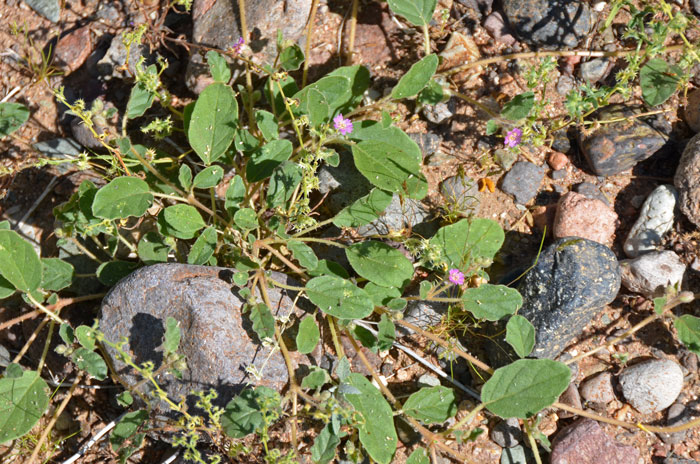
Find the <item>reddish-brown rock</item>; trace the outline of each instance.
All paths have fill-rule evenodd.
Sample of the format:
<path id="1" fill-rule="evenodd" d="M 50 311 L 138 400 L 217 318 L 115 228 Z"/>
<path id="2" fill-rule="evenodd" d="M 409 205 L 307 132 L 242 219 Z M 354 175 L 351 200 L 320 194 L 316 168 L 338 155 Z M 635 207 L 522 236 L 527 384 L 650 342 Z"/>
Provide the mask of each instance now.
<path id="1" fill-rule="evenodd" d="M 552 443 L 552 451 L 550 459 L 550 464 L 638 464 L 639 456 L 639 451 L 631 446 L 626 446 L 616 442 L 607 435 L 595 420 L 587 419 L 582 419 L 561 430 L 554 439 Z"/>
<path id="2" fill-rule="evenodd" d="M 66 70 L 66 75 L 79 68 L 86 60 L 93 50 L 93 45 L 89 26 L 85 26 L 69 33 L 60 38 L 57 43 L 54 52 L 55 57 L 58 63 L 62 65 Z"/>
<path id="3" fill-rule="evenodd" d="M 550 154 L 547 161 L 550 167 L 554 170 L 560 170 L 565 168 L 569 162 L 568 158 L 565 154 L 555 151 Z"/>
<path id="4" fill-rule="evenodd" d="M 554 223 L 553 234 L 555 238 L 574 236 L 584 238 L 608 245 L 612 243 L 614 233 L 617 220 L 617 214 L 601 200 L 588 198 L 576 192 L 568 192 L 559 201 Z"/>

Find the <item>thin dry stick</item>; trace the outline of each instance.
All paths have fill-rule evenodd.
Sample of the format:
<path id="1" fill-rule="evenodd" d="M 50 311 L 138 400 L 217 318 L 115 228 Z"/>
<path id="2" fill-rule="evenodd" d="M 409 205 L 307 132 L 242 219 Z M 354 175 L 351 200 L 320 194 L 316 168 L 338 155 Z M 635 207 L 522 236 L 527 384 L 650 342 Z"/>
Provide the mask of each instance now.
<path id="1" fill-rule="evenodd" d="M 48 323 L 49 319 L 43 319 L 31 335 L 27 340 L 24 345 L 20 351 L 15 357 L 11 363 L 18 363 L 25 354 L 31 345 L 37 337 L 39 333 L 44 327 Z"/>
<path id="2" fill-rule="evenodd" d="M 68 459 L 61 464 L 72 464 L 82 457 L 87 451 L 91 447 L 101 439 L 105 435 L 116 426 L 116 424 L 130 411 L 126 411 L 119 416 L 108 424 L 93 437 L 76 453 Z"/>
<path id="3" fill-rule="evenodd" d="M 54 426 L 58 418 L 65 408 L 72 397 L 80 381 L 82 373 L 79 372 L 76 376 L 69 390 L 59 406 L 55 411 L 50 421 L 42 433 L 38 442 L 35 447 L 34 451 L 29 459 L 28 464 L 33 464 L 35 461 L 43 445 Z"/>
<path id="4" fill-rule="evenodd" d="M 348 53 L 346 59 L 346 65 L 352 65 L 354 53 L 354 47 L 357 21 L 358 7 L 359 0 L 353 0 L 352 9 L 350 20 L 350 30 L 348 42 Z"/>
<path id="5" fill-rule="evenodd" d="M 1 324 L 0 325 L 0 331 L 1 331 L 16 324 L 25 320 L 33 318 L 42 313 L 40 310 L 35 310 L 30 312 L 29 312 L 22 315 L 14 318 Z"/>
<path id="6" fill-rule="evenodd" d="M 307 82 L 308 66 L 311 43 L 312 33 L 315 20 L 315 17 L 318 5 L 318 0 L 313 0 L 307 26 L 307 30 L 305 50 L 305 59 L 303 65 L 302 84 L 302 88 L 304 88 Z"/>
<path id="7" fill-rule="evenodd" d="M 252 99 L 253 87 L 250 66 L 246 62 L 246 80 L 247 98 L 244 100 L 248 115 L 248 123 L 253 131 L 255 130 L 256 122 L 253 113 L 253 104 Z M 244 0 L 238 0 L 239 11 L 239 15 L 241 26 L 241 34 L 246 44 L 249 42 L 249 36 L 248 32 L 245 7 L 246 1 Z"/>

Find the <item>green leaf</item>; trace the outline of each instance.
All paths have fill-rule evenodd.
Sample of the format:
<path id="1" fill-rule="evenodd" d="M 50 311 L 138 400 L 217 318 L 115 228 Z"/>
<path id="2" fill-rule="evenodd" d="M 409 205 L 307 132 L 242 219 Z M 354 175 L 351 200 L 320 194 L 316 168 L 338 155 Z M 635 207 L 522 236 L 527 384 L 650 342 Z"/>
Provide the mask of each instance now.
<path id="1" fill-rule="evenodd" d="M 489 219 L 477 218 L 472 220 L 464 219 L 454 224 L 441 228 L 430 241 L 431 245 L 442 249 L 447 260 L 449 267 L 465 270 L 474 259 L 492 260 L 504 241 L 505 235 L 499 224 L 495 221 Z"/>
<path id="2" fill-rule="evenodd" d="M 507 315 L 514 314 L 522 305 L 522 297 L 517 290 L 503 285 L 484 284 L 476 288 L 468 288 L 463 292 L 462 299 L 465 309 L 469 310 L 477 319 L 485 319 L 491 321 L 496 321 Z"/>
<path id="3" fill-rule="evenodd" d="M 515 96 L 512 100 L 505 104 L 500 115 L 509 120 L 518 120 L 527 117 L 534 104 L 534 92 L 530 91 Z"/>
<path id="4" fill-rule="evenodd" d="M 266 199 L 269 207 L 283 207 L 292 196 L 296 188 L 301 182 L 303 175 L 302 168 L 295 163 L 290 161 L 284 161 L 274 169 L 268 186 Z"/>
<path id="5" fill-rule="evenodd" d="M 102 263 L 98 268 L 96 272 L 99 281 L 108 286 L 112 286 L 138 268 L 138 263 L 116 260 L 118 261 L 111 261 Z"/>
<path id="6" fill-rule="evenodd" d="M 377 338 L 379 343 L 378 347 L 380 351 L 384 351 L 391 348 L 396 337 L 396 333 L 394 324 L 390 318 L 386 314 L 382 314 L 380 321 L 378 325 L 378 334 Z"/>
<path id="7" fill-rule="evenodd" d="M 322 259 L 314 270 L 308 272 L 313 277 L 324 275 L 336 276 L 341 278 L 348 279 L 349 275 L 347 271 L 341 265 L 334 261 L 330 261 L 325 259 Z"/>
<path id="8" fill-rule="evenodd" d="M 362 345 L 370 350 L 374 353 L 378 353 L 378 343 L 377 339 L 372 332 L 361 326 L 357 325 L 352 328 L 351 332 L 353 336 L 356 340 L 360 341 Z"/>
<path id="9" fill-rule="evenodd" d="M 208 165 L 220 158 L 232 143 L 238 123 L 238 107 L 233 90 L 228 86 L 221 83 L 214 83 L 206 87 L 197 100 L 193 109 L 188 132 L 188 138 L 193 149 L 204 163 Z"/>
<path id="10" fill-rule="evenodd" d="M 186 164 L 182 164 L 179 169 L 178 176 L 178 180 L 180 184 L 185 191 L 189 190 L 192 184 L 192 171 L 190 167 Z"/>
<path id="11" fill-rule="evenodd" d="M 74 351 L 71 357 L 72 361 L 77 365 L 79 369 L 87 371 L 89 375 L 98 380 L 103 380 L 106 378 L 108 370 L 104 360 L 98 353 L 81 347 Z"/>
<path id="12" fill-rule="evenodd" d="M 302 50 L 298 45 L 294 44 L 294 45 L 287 47 L 281 52 L 280 57 L 280 63 L 283 69 L 287 71 L 293 71 L 298 69 L 304 60 L 304 55 Z"/>
<path id="13" fill-rule="evenodd" d="M 400 193 L 404 191 L 404 184 L 411 175 L 420 176 L 420 161 L 410 154 L 395 145 L 383 141 L 367 140 L 351 146 L 356 167 L 372 184 L 384 190 Z"/>
<path id="14" fill-rule="evenodd" d="M 193 245 L 188 255 L 188 264 L 201 265 L 207 263 L 214 253 L 217 245 L 217 233 L 215 227 L 208 227 L 202 232 Z"/>
<path id="15" fill-rule="evenodd" d="M 133 88 L 132 86 L 130 97 L 127 105 L 126 114 L 127 119 L 133 119 L 142 116 L 152 105 L 155 95 L 147 89 L 143 83 L 137 83 Z"/>
<path id="16" fill-rule="evenodd" d="M 339 212 L 333 220 L 333 224 L 339 227 L 357 227 L 368 224 L 380 217 L 381 213 L 386 209 L 391 202 L 393 195 L 380 189 L 374 188 L 369 194 L 360 198 Z"/>
<path id="17" fill-rule="evenodd" d="M 223 179 L 224 173 L 223 168 L 219 166 L 211 166 L 206 168 L 197 174 L 194 179 L 193 183 L 193 187 L 196 188 L 206 189 L 208 188 L 215 187 Z"/>
<path id="18" fill-rule="evenodd" d="M 667 62 L 660 58 L 652 58 L 640 69 L 640 84 L 642 91 L 642 95 L 646 103 L 651 106 L 656 106 L 661 104 L 667 100 L 677 89 L 683 70 L 679 67 L 675 65 L 669 66 Z"/>
<path id="19" fill-rule="evenodd" d="M 213 77 L 214 81 L 226 84 L 231 78 L 231 71 L 228 63 L 225 57 L 213 50 L 207 51 L 206 57 L 212 77 Z"/>
<path id="20" fill-rule="evenodd" d="M 341 319 L 361 319 L 367 316 L 373 312 L 374 305 L 368 294 L 347 280 L 336 277 L 328 276 L 321 276 L 311 279 L 306 285 L 306 292 L 309 299 L 312 303 L 316 305 L 325 313 Z"/>
<path id="21" fill-rule="evenodd" d="M 372 299 L 376 306 L 382 306 L 388 304 L 392 300 L 401 296 L 401 291 L 395 287 L 387 287 L 378 285 L 372 282 L 368 282 L 363 289 Z"/>
<path id="22" fill-rule="evenodd" d="M 406 461 L 406 464 L 430 464 L 430 460 L 427 453 L 427 450 L 421 447 L 419 447 L 413 451 Z"/>
<path id="23" fill-rule="evenodd" d="M 178 204 L 166 208 L 159 214 L 158 223 L 163 234 L 186 240 L 194 237 L 195 233 L 206 226 L 200 214 L 194 206 L 183 204 Z"/>
<path id="24" fill-rule="evenodd" d="M 498 131 L 499 127 L 498 123 L 494 120 L 492 119 L 487 122 L 486 127 L 486 135 L 492 135 L 496 133 Z"/>
<path id="25" fill-rule="evenodd" d="M 70 345 L 74 343 L 75 339 L 75 334 L 73 328 L 69 325 L 64 323 L 59 326 L 59 335 L 65 344 Z"/>
<path id="26" fill-rule="evenodd" d="M 415 96 L 428 84 L 435 73 L 439 62 L 437 54 L 430 54 L 425 57 L 413 65 L 409 70 L 399 81 L 392 91 L 391 98 L 396 99 L 410 98 Z"/>
<path id="27" fill-rule="evenodd" d="M 381 242 L 369 240 L 348 246 L 345 250 L 348 260 L 355 271 L 361 276 L 381 286 L 402 288 L 409 282 L 413 275 L 414 270 L 411 261 L 399 251 Z"/>
<path id="28" fill-rule="evenodd" d="M 179 323 L 174 317 L 168 316 L 166 320 L 166 329 L 164 337 L 163 349 L 166 354 L 175 353 L 179 347 L 181 336 L 181 332 Z"/>
<path id="29" fill-rule="evenodd" d="M 328 382 L 330 378 L 327 372 L 323 369 L 315 366 L 310 366 L 310 373 L 303 378 L 301 383 L 301 387 L 307 389 L 317 389 L 321 387 Z"/>
<path id="30" fill-rule="evenodd" d="M 0 445 L 24 435 L 32 429 L 47 409 L 49 401 L 49 389 L 46 383 L 36 371 L 23 371 L 21 377 L 5 377 L 0 380 Z"/>
<path id="31" fill-rule="evenodd" d="M 0 300 L 1 300 L 10 296 L 13 295 L 16 289 L 9 281 L 0 275 Z"/>
<path id="32" fill-rule="evenodd" d="M 0 274 L 17 289 L 27 293 L 35 291 L 41 283 L 42 279 L 42 266 L 39 257 L 31 244 L 22 239 L 20 235 L 14 231 L 8 230 L 0 230 Z"/>
<path id="33" fill-rule="evenodd" d="M 85 325 L 81 325 L 76 328 L 74 332 L 75 337 L 82 346 L 87 349 L 91 351 L 95 349 L 96 345 L 96 341 L 95 334 L 94 330 L 90 327 Z"/>
<path id="34" fill-rule="evenodd" d="M 261 340 L 267 338 L 273 339 L 275 334 L 275 320 L 269 308 L 264 303 L 260 303 L 250 307 L 250 318 L 253 323 L 253 329 Z"/>
<path id="35" fill-rule="evenodd" d="M 145 410 L 139 410 L 125 414 L 122 418 L 116 425 L 110 435 L 110 443 L 113 449 L 116 450 L 134 435 L 142 424 L 148 419 L 148 412 Z"/>
<path id="36" fill-rule="evenodd" d="M 266 144 L 261 148 L 256 150 L 252 155 L 246 166 L 246 178 L 249 183 L 256 182 L 263 180 L 270 176 L 276 167 L 283 162 L 288 160 L 292 154 L 293 146 L 289 140 L 272 140 Z"/>
<path id="37" fill-rule="evenodd" d="M 667 301 L 666 302 L 666 297 L 658 297 L 653 299 L 654 309 L 655 313 L 660 315 L 661 314 L 662 314 Z"/>
<path id="38" fill-rule="evenodd" d="M 491 378 L 484 384 L 481 394 L 481 398 L 487 409 L 498 416 L 505 418 L 515 417 L 525 419 L 533 416 L 543 409 L 553 404 L 569 385 L 571 371 L 566 364 L 546 359 L 522 359 L 496 370 Z"/>
<path id="39" fill-rule="evenodd" d="M 379 122 L 371 120 L 364 120 L 354 123 L 354 131 L 348 136 L 352 141 L 359 142 L 371 140 L 385 142 L 397 147 L 410 155 L 415 164 L 419 166 L 422 162 L 422 151 L 415 141 L 409 137 L 406 133 L 397 127 L 393 126 L 385 127 Z"/>
<path id="40" fill-rule="evenodd" d="M 677 330 L 679 339 L 689 350 L 698 355 L 700 355 L 700 318 L 687 314 L 674 319 L 674 326 Z"/>
<path id="41" fill-rule="evenodd" d="M 45 290 L 52 291 L 59 291 L 71 285 L 74 277 L 74 267 L 69 263 L 58 258 L 41 258 L 42 270 L 42 281 L 40 286 Z"/>
<path id="42" fill-rule="evenodd" d="M 403 406 L 403 410 L 406 414 L 427 424 L 443 422 L 456 414 L 457 408 L 454 392 L 450 389 L 443 386 L 423 387 L 417 392 L 412 394 Z"/>
<path id="43" fill-rule="evenodd" d="M 259 386 L 254 389 L 245 389 L 225 406 L 224 411 L 221 417 L 221 425 L 226 435 L 232 438 L 242 438 L 249 434 L 254 432 L 262 427 L 264 419 L 261 410 L 260 403 L 264 401 L 270 401 L 279 404 L 280 400 L 279 394 L 275 391 L 267 387 Z"/>
<path id="44" fill-rule="evenodd" d="M 312 316 L 307 316 L 301 320 L 296 338 L 297 349 L 300 353 L 305 354 L 311 353 L 317 345 L 320 339 L 320 332 L 315 320 Z"/>
<path id="45" fill-rule="evenodd" d="M 420 104 L 427 105 L 434 105 L 440 102 L 445 98 L 444 91 L 441 85 L 436 81 L 431 79 L 426 86 L 418 95 L 417 100 Z"/>
<path id="46" fill-rule="evenodd" d="M 335 458 L 337 446 L 340 444 L 340 438 L 332 430 L 331 425 L 329 422 L 316 437 L 311 448 L 311 457 L 314 463 L 321 464 L 327 464 Z"/>
<path id="47" fill-rule="evenodd" d="M 420 282 L 419 289 L 419 293 L 420 299 L 427 299 L 428 294 L 433 287 L 433 284 L 429 281 L 425 280 Z"/>
<path id="48" fill-rule="evenodd" d="M 126 408 L 130 406 L 133 402 L 133 397 L 129 391 L 125 390 L 116 397 L 117 402 L 119 406 Z"/>
<path id="49" fill-rule="evenodd" d="M 360 432 L 360 441 L 371 458 L 380 464 L 387 464 L 392 461 L 396 448 L 398 440 L 393 420 L 393 412 L 383 395 L 363 375 L 356 373 L 352 373 L 347 378 L 345 382 L 361 392 L 357 394 L 345 394 L 344 396 L 363 417 L 364 421 L 356 426 Z"/>
<path id="50" fill-rule="evenodd" d="M 0 104 L 0 139 L 16 131 L 23 124 L 29 119 L 30 112 L 23 104 L 5 102 Z"/>
<path id="51" fill-rule="evenodd" d="M 518 315 L 514 315 L 509 320 L 506 326 L 506 342 L 511 345 L 519 357 L 524 358 L 530 354 L 535 344 L 535 328 L 525 317 Z"/>
<path id="52" fill-rule="evenodd" d="M 131 216 L 138 217 L 142 216 L 151 206 L 153 202 L 153 196 L 149 191 L 149 185 L 143 180 L 136 177 L 119 177 L 114 179 L 96 192 L 91 209 L 95 217 L 112 220 L 126 218 Z"/>
<path id="53" fill-rule="evenodd" d="M 287 244 L 287 246 L 301 266 L 309 270 L 312 270 L 316 268 L 318 264 L 318 259 L 312 248 L 300 241 L 296 240 L 290 240 Z"/>
<path id="54" fill-rule="evenodd" d="M 168 258 L 168 254 L 171 247 L 164 242 L 164 237 L 156 232 L 152 231 L 145 234 L 138 243 L 137 251 L 140 259 L 147 265 L 155 264 L 161 262 L 167 262 Z"/>
<path id="55" fill-rule="evenodd" d="M 234 216 L 234 221 L 237 226 L 242 229 L 247 230 L 252 230 L 258 228 L 258 219 L 256 214 L 254 210 L 250 208 L 244 208 L 237 211 Z"/>
<path id="56" fill-rule="evenodd" d="M 263 137 L 266 141 L 268 141 L 279 138 L 279 132 L 278 125 L 275 118 L 274 114 L 264 110 L 255 110 L 255 118 L 257 126 L 260 130 Z"/>
<path id="57" fill-rule="evenodd" d="M 394 13 L 403 17 L 416 26 L 421 26 L 428 25 L 431 19 L 437 3 L 437 0 L 387 0 L 390 8 Z"/>
<path id="58" fill-rule="evenodd" d="M 225 198 L 225 207 L 227 211 L 231 212 L 231 211 L 235 212 L 240 207 L 240 203 L 244 200 L 245 196 L 245 186 L 243 180 L 239 175 L 235 175 L 233 179 L 230 182 L 229 186 L 226 191 Z"/>

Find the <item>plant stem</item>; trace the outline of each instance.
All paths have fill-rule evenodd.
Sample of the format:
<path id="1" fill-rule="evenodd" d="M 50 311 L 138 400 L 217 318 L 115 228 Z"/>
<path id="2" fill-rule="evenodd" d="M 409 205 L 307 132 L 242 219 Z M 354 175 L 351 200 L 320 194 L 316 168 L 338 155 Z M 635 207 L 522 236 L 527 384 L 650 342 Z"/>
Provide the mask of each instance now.
<path id="1" fill-rule="evenodd" d="M 354 54 L 354 46 L 355 40 L 357 19 L 358 9 L 359 0 L 353 0 L 351 15 L 350 20 L 350 30 L 348 42 L 348 53 L 346 59 L 346 65 L 348 66 L 352 65 Z"/>
<path id="2" fill-rule="evenodd" d="M 253 107 L 252 96 L 253 90 L 251 70 L 249 65 L 247 62 L 245 67 L 246 75 L 246 83 L 247 97 L 244 102 L 245 104 L 248 116 L 248 123 L 251 129 L 251 132 L 255 132 L 256 126 L 256 122 L 253 113 Z M 244 0 L 238 0 L 239 14 L 241 29 L 241 35 L 243 38 L 245 43 L 248 44 L 249 40 L 245 7 L 246 1 Z"/>
<path id="3" fill-rule="evenodd" d="M 428 25 L 427 23 L 423 25 L 424 48 L 425 54 L 426 56 L 430 55 L 431 51 L 430 42 L 430 38 Z"/>
<path id="4" fill-rule="evenodd" d="M 311 46 L 312 33 L 315 20 L 316 13 L 318 5 L 318 0 L 313 0 L 307 26 L 306 42 L 305 47 L 305 54 L 303 66 L 302 83 L 301 88 L 303 89 L 306 85 L 307 81 L 309 57 Z"/>

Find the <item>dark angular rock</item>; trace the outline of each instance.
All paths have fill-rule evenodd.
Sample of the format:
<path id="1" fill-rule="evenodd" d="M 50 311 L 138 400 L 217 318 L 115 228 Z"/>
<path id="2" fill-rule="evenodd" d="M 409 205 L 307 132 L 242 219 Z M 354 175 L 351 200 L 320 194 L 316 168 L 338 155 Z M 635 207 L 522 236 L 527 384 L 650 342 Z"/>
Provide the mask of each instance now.
<path id="1" fill-rule="evenodd" d="M 653 126 L 653 122 L 645 118 L 635 118 L 603 125 L 588 134 L 580 134 L 580 147 L 587 160 L 590 167 L 594 174 L 600 176 L 610 176 L 632 168 L 638 163 L 652 156 L 667 143 L 668 137 Z M 593 117 L 598 120 L 606 120 L 622 118 L 629 118 L 641 112 L 639 108 L 617 105 L 603 108 Z"/>
<path id="2" fill-rule="evenodd" d="M 58 22 L 60 18 L 60 4 L 59 0 L 24 0 L 27 5 L 28 5 L 40 15 L 54 23 Z"/>
<path id="3" fill-rule="evenodd" d="M 540 45 L 552 47 L 576 47 L 581 39 L 585 37 L 591 29 L 594 21 L 593 15 L 587 4 L 577 0 L 502 0 L 503 10 L 509 22 L 521 39 L 532 45 Z"/>
<path id="4" fill-rule="evenodd" d="M 582 194 L 588 198 L 602 200 L 606 205 L 611 206 L 608 198 L 599 190 L 597 186 L 589 182 L 582 182 L 573 186 L 573 191 Z"/>
<path id="5" fill-rule="evenodd" d="M 559 432 L 552 442 L 552 450 L 550 458 L 550 464 L 638 464 L 639 456 L 639 451 L 630 446 L 625 446 L 611 439 L 596 422 L 590 419 L 581 419 L 568 426 Z"/>
<path id="6" fill-rule="evenodd" d="M 536 266 L 527 273 L 518 289 L 523 297 L 523 305 L 519 313 L 535 325 L 537 342 L 531 356 L 539 358 L 555 358 L 575 337 L 579 335 L 601 308 L 615 298 L 620 287 L 621 281 L 619 266 L 614 253 L 606 246 L 590 240 L 574 237 L 567 237 L 555 241 L 540 255 Z"/>
<path id="7" fill-rule="evenodd" d="M 224 405 L 248 384 L 263 385 L 280 390 L 286 383 L 289 375 L 279 350 L 270 356 L 269 349 L 262 346 L 254 332 L 249 318 L 240 314 L 244 301 L 230 282 L 233 274 L 231 269 L 166 263 L 141 268 L 120 281 L 104 298 L 101 309 L 100 327 L 109 341 L 117 342 L 123 337 L 128 340 L 124 348 L 137 364 L 152 360 L 157 370 L 163 361 L 162 345 L 166 318 L 170 316 L 179 321 L 182 335 L 179 352 L 185 356 L 188 365 L 181 380 L 166 375 L 159 379 L 161 386 L 175 402 L 183 395 L 192 402 L 191 390 L 207 391 L 214 388 L 219 395 L 216 404 Z M 293 310 L 293 294 L 273 287 L 268 290 L 274 315 L 289 315 Z M 116 371 L 127 384 L 133 386 L 141 380 L 140 376 L 119 359 L 115 350 L 107 346 L 107 352 Z M 263 374 L 258 380 L 245 369 L 253 366 Z M 167 406 L 162 403 L 155 405 L 159 413 L 167 413 Z M 277 273 L 273 278 L 281 280 L 287 278 Z M 147 383 L 140 388 L 147 390 L 152 387 Z"/>
<path id="8" fill-rule="evenodd" d="M 689 220 L 700 228 L 700 133 L 689 141 L 682 155 L 674 177 L 674 184 L 679 193 L 679 205 L 681 210 Z"/>
<path id="9" fill-rule="evenodd" d="M 508 194 L 512 195 L 517 203 L 521 204 L 525 204 L 535 197 L 538 191 L 545 174 L 544 168 L 526 161 L 521 161 L 514 164 L 510 170 L 504 177 L 501 184 L 501 190 Z"/>

